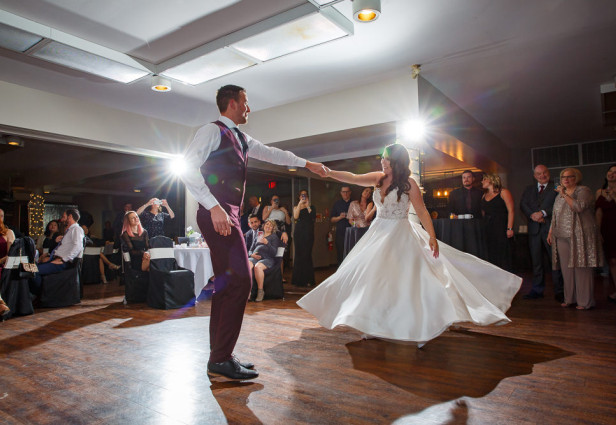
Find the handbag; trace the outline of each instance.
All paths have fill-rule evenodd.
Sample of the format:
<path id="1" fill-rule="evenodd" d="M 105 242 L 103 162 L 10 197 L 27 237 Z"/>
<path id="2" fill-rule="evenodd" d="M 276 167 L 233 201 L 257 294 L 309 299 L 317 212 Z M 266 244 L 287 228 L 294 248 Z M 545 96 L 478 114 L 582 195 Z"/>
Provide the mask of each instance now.
<path id="1" fill-rule="evenodd" d="M 27 263 L 21 262 L 19 268 L 19 274 L 20 278 L 34 278 L 34 274 L 38 272 L 38 268 L 36 264 L 37 263 Z M 20 259 L 21 257 L 21 248 L 20 250 Z"/>

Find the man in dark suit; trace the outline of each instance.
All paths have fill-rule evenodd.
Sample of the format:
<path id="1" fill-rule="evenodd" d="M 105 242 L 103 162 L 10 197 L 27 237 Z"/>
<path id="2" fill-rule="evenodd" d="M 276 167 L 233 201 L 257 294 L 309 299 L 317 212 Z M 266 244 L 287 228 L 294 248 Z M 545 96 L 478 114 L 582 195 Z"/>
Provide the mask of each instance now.
<path id="1" fill-rule="evenodd" d="M 248 223 L 250 228 L 244 235 L 244 237 L 249 257 L 254 249 L 257 242 L 257 233 L 259 230 L 261 225 L 261 221 L 259 216 L 255 214 L 251 214 L 248 219 Z"/>
<path id="2" fill-rule="evenodd" d="M 522 298 L 527 299 L 543 298 L 545 285 L 545 272 L 543 266 L 543 252 L 546 251 L 550 260 L 552 256 L 551 247 L 547 241 L 552 215 L 552 210 L 557 193 L 554 189 L 554 184 L 550 179 L 550 172 L 546 166 L 540 164 L 534 168 L 534 177 L 537 183 L 529 186 L 525 189 L 520 202 L 520 208 L 528 220 L 528 230 L 530 254 L 533 270 L 532 290 Z M 563 300 L 563 280 L 561 270 L 554 270 L 552 276 L 555 299 L 562 303 Z"/>
<path id="3" fill-rule="evenodd" d="M 454 214 L 456 216 L 463 214 L 471 214 L 476 218 L 481 217 L 481 199 L 483 195 L 483 191 L 477 188 L 473 187 L 474 179 L 473 171 L 465 170 L 462 174 L 462 187 L 452 191 L 449 196 L 449 212 Z"/>

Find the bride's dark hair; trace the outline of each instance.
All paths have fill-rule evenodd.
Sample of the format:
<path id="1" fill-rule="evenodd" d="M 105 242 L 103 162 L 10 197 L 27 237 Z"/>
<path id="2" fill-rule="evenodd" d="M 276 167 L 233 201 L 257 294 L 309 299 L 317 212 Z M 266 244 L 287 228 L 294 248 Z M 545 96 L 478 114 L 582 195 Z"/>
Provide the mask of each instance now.
<path id="1" fill-rule="evenodd" d="M 387 189 L 385 195 L 386 197 L 392 190 L 397 188 L 397 199 L 400 201 L 402 194 L 410 191 L 411 186 L 408 180 L 411 173 L 410 168 L 410 158 L 407 149 L 403 146 L 399 144 L 391 144 L 384 149 L 384 155 L 387 154 L 392 171 L 392 180 L 390 185 Z M 375 187 L 381 187 L 386 176 L 382 176 Z"/>

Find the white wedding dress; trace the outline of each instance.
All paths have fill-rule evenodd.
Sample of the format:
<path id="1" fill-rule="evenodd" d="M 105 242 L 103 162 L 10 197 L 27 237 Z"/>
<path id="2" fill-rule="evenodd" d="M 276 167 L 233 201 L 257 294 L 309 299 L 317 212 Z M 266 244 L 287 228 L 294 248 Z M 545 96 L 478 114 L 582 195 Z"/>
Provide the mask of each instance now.
<path id="1" fill-rule="evenodd" d="M 377 217 L 334 274 L 298 301 L 298 305 L 314 315 L 322 326 L 329 329 L 339 326 L 348 326 L 370 336 L 386 339 L 424 343 L 438 336 L 455 322 L 470 322 L 480 325 L 503 324 L 511 321 L 504 315 L 521 285 L 522 279 L 472 255 L 462 252 L 439 242 L 440 256 L 435 259 L 429 247 L 429 236 L 420 225 L 409 221 L 408 216 L 410 201 L 407 194 L 402 195 L 400 202 L 397 201 L 397 189 L 392 190 L 382 202 L 379 188 L 374 191 L 374 201 L 377 207 Z"/>

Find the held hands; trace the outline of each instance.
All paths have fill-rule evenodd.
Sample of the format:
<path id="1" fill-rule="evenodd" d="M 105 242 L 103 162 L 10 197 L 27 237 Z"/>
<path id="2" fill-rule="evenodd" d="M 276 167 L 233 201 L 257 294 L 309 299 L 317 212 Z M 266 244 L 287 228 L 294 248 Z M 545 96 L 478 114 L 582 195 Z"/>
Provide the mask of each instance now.
<path id="1" fill-rule="evenodd" d="M 544 222 L 544 220 L 543 213 L 540 211 L 538 211 L 531 214 L 530 217 L 533 221 L 540 223 Z"/>
<path id="2" fill-rule="evenodd" d="M 306 163 L 305 167 L 310 171 L 320 176 L 321 177 L 326 177 L 329 169 L 321 163 L 317 163 L 309 161 L 306 161 Z"/>
<path id="3" fill-rule="evenodd" d="M 231 221 L 228 216 L 227 212 L 219 205 L 217 205 L 210 209 L 210 211 L 212 222 L 214 228 L 217 233 L 223 236 L 227 236 L 231 234 Z"/>

